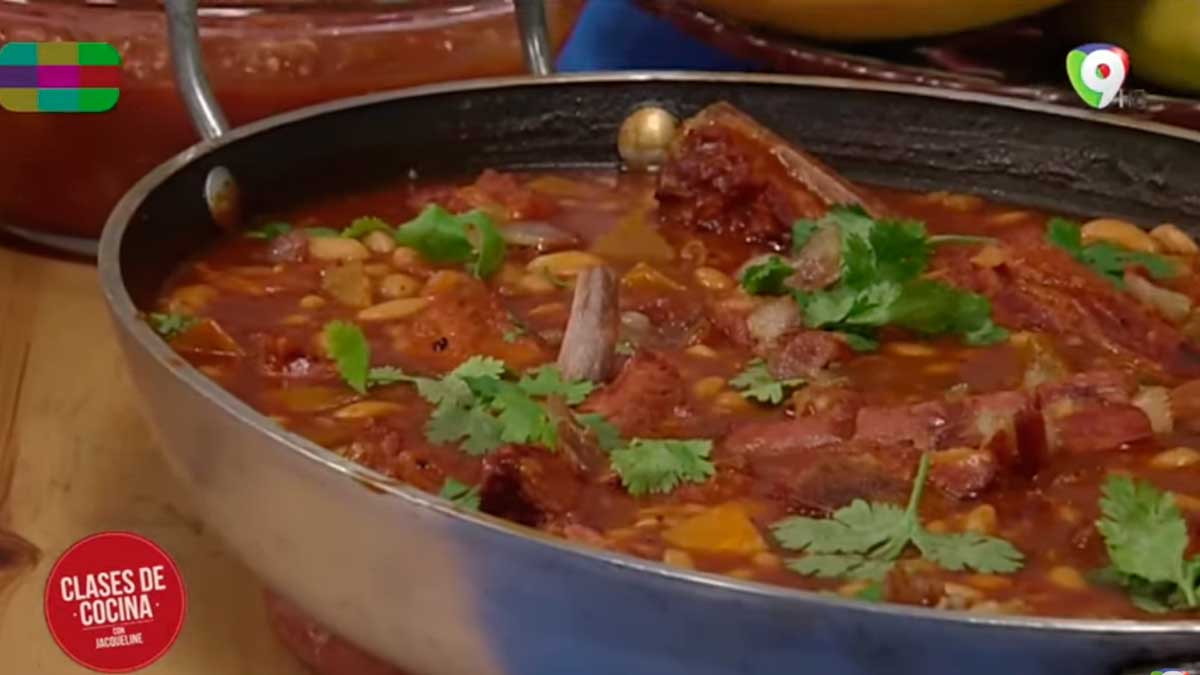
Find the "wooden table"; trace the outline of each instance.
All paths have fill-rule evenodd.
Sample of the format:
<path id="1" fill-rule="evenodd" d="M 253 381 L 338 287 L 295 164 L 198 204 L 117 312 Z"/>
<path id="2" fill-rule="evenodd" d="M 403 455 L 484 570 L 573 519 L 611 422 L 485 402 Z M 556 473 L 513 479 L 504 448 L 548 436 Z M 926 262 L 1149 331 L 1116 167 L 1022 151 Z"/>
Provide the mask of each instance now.
<path id="1" fill-rule="evenodd" d="M 17 675 L 52 675 L 90 672 L 70 661 L 55 645 L 46 627 L 42 610 L 43 587 L 54 560 L 75 541 L 101 530 L 127 530 L 146 535 L 168 551 L 179 564 L 189 596 L 188 613 L 180 638 L 164 658 L 142 672 L 175 675 L 300 675 L 306 671 L 274 639 L 266 623 L 261 589 L 255 580 L 191 514 L 187 501 L 156 449 L 156 441 L 144 420 L 100 294 L 94 266 L 18 250 L 6 242 L 0 242 L 0 533 L 11 532 L 29 541 L 41 552 L 35 565 L 10 564 L 0 570 L 0 671 Z"/>

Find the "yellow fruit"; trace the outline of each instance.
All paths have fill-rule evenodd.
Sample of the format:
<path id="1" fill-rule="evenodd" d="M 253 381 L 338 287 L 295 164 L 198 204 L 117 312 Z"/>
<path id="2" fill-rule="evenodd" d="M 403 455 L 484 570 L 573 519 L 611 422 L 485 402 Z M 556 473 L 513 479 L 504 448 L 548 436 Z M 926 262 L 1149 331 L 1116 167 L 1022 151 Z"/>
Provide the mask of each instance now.
<path id="1" fill-rule="evenodd" d="M 836 41 L 878 40 L 947 34 L 980 27 L 1030 14 L 1061 4 L 1065 0 L 698 0 L 697 4 L 721 14 L 807 37 Z"/>
<path id="2" fill-rule="evenodd" d="M 1084 0 L 1068 7 L 1064 14 L 1067 29 L 1081 42 L 1109 42 L 1129 52 L 1131 72 L 1134 76 L 1184 92 L 1200 92 L 1200 0 Z"/>

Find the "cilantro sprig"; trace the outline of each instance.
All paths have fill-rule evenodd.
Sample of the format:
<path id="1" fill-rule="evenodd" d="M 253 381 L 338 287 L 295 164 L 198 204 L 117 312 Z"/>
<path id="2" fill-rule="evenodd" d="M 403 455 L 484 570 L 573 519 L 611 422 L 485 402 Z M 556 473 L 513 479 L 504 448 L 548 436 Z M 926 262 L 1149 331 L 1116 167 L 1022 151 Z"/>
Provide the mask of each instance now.
<path id="1" fill-rule="evenodd" d="M 805 385 L 806 381 L 800 378 L 778 380 L 771 375 L 765 362 L 760 359 L 755 359 L 747 364 L 746 368 L 738 375 L 730 380 L 730 384 L 734 389 L 739 390 L 744 398 L 766 404 L 776 405 L 782 402 L 786 393 L 791 390 Z"/>
<path id="2" fill-rule="evenodd" d="M 626 445 L 611 452 L 611 462 L 623 485 L 633 496 L 641 496 L 654 493 L 662 494 L 670 492 L 683 482 L 702 483 L 715 474 L 715 467 L 708 458 L 713 445 L 711 440 L 703 439 L 688 440 L 634 438 Z"/>
<path id="3" fill-rule="evenodd" d="M 365 394 L 370 387 L 407 383 L 415 386 L 419 395 L 435 407 L 425 427 L 426 438 L 435 443 L 460 443 L 463 450 L 474 456 L 486 455 L 507 443 L 534 444 L 555 451 L 558 439 L 557 423 L 541 400 L 551 396 L 560 397 L 570 406 L 582 402 L 595 387 L 591 382 L 566 380 L 554 365 L 544 365 L 513 382 L 503 361 L 487 356 L 473 356 L 445 375 L 434 378 L 410 375 L 393 366 L 370 367 L 370 348 L 362 329 L 350 322 L 332 320 L 324 329 L 326 345 L 340 375 L 353 390 Z M 589 419 L 593 428 L 600 422 Z"/>
<path id="4" fill-rule="evenodd" d="M 1130 267 L 1143 267 L 1155 279 L 1169 278 L 1176 275 L 1176 271 L 1170 260 L 1162 256 L 1150 253 L 1129 250 L 1104 242 L 1099 242 L 1083 245 L 1081 225 L 1063 218 L 1053 218 L 1047 222 L 1046 241 L 1064 250 L 1081 263 L 1089 267 L 1118 287 L 1124 287 L 1124 273 Z"/>
<path id="5" fill-rule="evenodd" d="M 793 295 L 804 311 L 805 322 L 809 327 L 836 330 L 857 336 L 856 348 L 869 349 L 872 331 L 887 325 L 898 326 L 925 335 L 958 334 L 970 345 L 992 344 L 1007 338 L 1007 332 L 992 321 L 990 303 L 984 296 L 959 289 L 937 281 L 920 278 L 927 265 L 932 246 L 923 224 L 913 220 L 874 220 L 859 207 L 842 206 L 831 209 L 819 222 L 821 227 L 838 227 L 842 238 L 842 269 L 839 281 L 831 288 L 814 292 L 795 291 Z"/>
<path id="6" fill-rule="evenodd" d="M 436 263 L 466 263 L 473 274 L 480 278 L 488 278 L 501 267 L 506 251 L 505 241 L 489 215 L 478 210 L 456 215 L 435 204 L 430 204 L 416 218 L 400 226 L 394 233 L 395 240 L 401 245 L 416 249 L 427 259 Z"/>
<path id="7" fill-rule="evenodd" d="M 191 316 L 177 313 L 151 313 L 147 315 L 149 326 L 159 335 L 165 339 L 170 340 L 187 331 L 198 323 L 199 319 Z"/>
<path id="8" fill-rule="evenodd" d="M 786 548 L 806 554 L 786 562 L 790 569 L 801 574 L 821 577 L 879 581 L 885 577 L 900 556 L 913 546 L 928 560 L 949 571 L 973 570 L 984 573 L 1012 573 L 1023 565 L 1023 555 L 1006 540 L 975 533 L 936 534 L 925 529 L 920 523 L 918 509 L 928 475 L 930 460 L 927 454 L 922 456 L 907 508 L 902 509 L 894 504 L 869 502 L 859 499 L 838 510 L 828 519 L 793 517 L 775 523 L 772 527 L 776 539 Z"/>
<path id="9" fill-rule="evenodd" d="M 1100 573 L 1100 579 L 1126 588 L 1137 606 L 1147 611 L 1160 612 L 1178 609 L 1194 609 L 1200 606 L 1200 557 L 1184 558 L 1189 542 L 1188 528 L 1171 493 L 1158 490 L 1149 482 L 1134 480 L 1126 476 L 1111 475 L 1103 487 L 1100 503 L 1101 517 L 1095 525 L 1104 538 L 1112 566 Z"/>
<path id="10" fill-rule="evenodd" d="M 481 490 L 479 486 L 468 485 L 451 477 L 446 479 L 439 492 L 439 496 L 452 502 L 455 506 L 472 511 L 478 511 L 481 504 Z"/>
<path id="11" fill-rule="evenodd" d="M 789 290 L 784 282 L 794 274 L 794 269 L 778 256 L 772 255 L 764 262 L 747 267 L 741 276 L 740 284 L 749 293 L 757 295 L 783 295 Z"/>
<path id="12" fill-rule="evenodd" d="M 290 232 L 293 228 L 289 223 L 280 221 L 270 221 L 257 228 L 247 230 L 242 234 L 245 238 L 271 240 L 277 237 Z"/>

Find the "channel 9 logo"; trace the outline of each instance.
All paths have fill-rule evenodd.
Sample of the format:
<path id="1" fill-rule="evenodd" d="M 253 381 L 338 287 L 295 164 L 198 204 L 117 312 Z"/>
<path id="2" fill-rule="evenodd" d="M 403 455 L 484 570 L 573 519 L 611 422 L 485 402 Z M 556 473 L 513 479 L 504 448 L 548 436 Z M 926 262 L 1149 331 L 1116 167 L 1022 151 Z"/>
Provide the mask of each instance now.
<path id="1" fill-rule="evenodd" d="M 111 44 L 90 42 L 55 42 L 51 43 L 11 42 L 0 47 L 0 107 L 13 112 L 57 113 L 104 112 L 112 109 L 118 101 L 121 70 L 121 56 Z"/>
<path id="2" fill-rule="evenodd" d="M 1152 671 L 1151 675 L 1197 675 L 1193 671 L 1175 670 L 1156 670 Z"/>
<path id="3" fill-rule="evenodd" d="M 1067 56 L 1067 70 L 1069 79 L 1078 95 L 1090 106 L 1099 109 L 1107 108 L 1118 96 L 1130 69 L 1129 56 L 1124 50 L 1114 45 L 1102 43 L 1089 43 L 1071 50 Z"/>

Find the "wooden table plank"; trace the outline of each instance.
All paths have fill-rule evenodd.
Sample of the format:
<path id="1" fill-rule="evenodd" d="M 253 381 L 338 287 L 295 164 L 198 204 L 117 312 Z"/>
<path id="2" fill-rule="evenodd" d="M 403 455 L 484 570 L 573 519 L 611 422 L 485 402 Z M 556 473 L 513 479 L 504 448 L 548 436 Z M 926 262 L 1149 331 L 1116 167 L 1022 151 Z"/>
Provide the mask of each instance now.
<path id="1" fill-rule="evenodd" d="M 47 674 L 90 672 L 70 661 L 53 643 L 42 617 L 42 590 L 52 562 L 76 540 L 101 530 L 130 530 L 149 537 L 170 552 L 180 566 L 189 596 L 188 615 L 179 641 L 163 659 L 143 672 L 173 675 L 299 675 L 306 671 L 276 643 L 267 626 L 260 587 L 247 570 L 227 554 L 219 541 L 198 522 L 156 448 L 156 442 L 143 417 L 115 339 L 92 266 L 56 260 L 0 247 L 0 527 L 33 543 L 42 552 L 36 565 L 0 570 L 0 607 L 0 646 L 5 672 Z"/>

